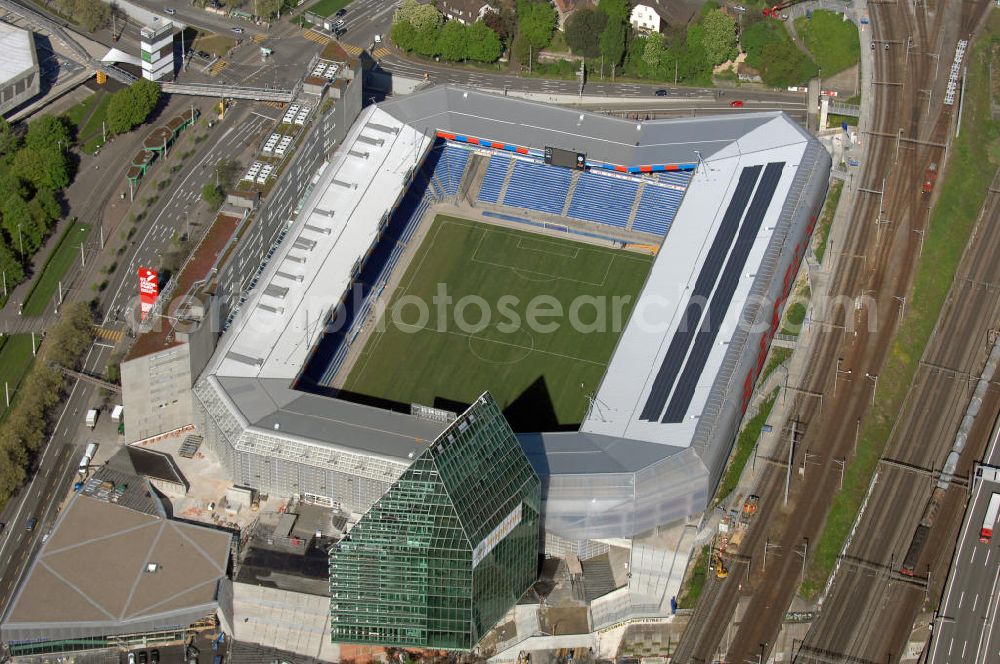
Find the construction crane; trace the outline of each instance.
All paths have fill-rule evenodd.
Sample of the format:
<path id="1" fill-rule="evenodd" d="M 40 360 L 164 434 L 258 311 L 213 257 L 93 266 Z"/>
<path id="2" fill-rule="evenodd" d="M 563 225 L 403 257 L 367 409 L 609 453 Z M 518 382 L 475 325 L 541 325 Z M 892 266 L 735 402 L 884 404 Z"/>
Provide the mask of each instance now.
<path id="1" fill-rule="evenodd" d="M 768 7 L 763 8 L 763 16 L 767 17 L 778 18 L 780 17 L 780 12 L 785 9 L 797 4 L 804 0 L 786 0 L 785 2 Z"/>

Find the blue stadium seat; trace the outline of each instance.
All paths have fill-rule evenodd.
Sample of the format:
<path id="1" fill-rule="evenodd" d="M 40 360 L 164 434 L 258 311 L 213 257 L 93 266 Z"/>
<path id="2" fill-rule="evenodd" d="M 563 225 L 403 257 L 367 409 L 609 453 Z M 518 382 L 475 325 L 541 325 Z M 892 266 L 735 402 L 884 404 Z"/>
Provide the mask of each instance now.
<path id="1" fill-rule="evenodd" d="M 580 174 L 568 211 L 568 216 L 589 221 L 620 227 L 626 226 L 638 189 L 638 183 L 632 180 L 627 180 L 585 172 Z"/>
<path id="2" fill-rule="evenodd" d="M 653 185 L 648 182 L 644 189 L 631 229 L 636 231 L 650 233 L 662 236 L 666 235 L 679 207 L 684 192 L 671 188 Z"/>
<path id="3" fill-rule="evenodd" d="M 478 200 L 491 203 L 497 203 L 509 165 L 510 158 L 499 154 L 495 154 L 491 156 L 478 196 Z"/>
<path id="4" fill-rule="evenodd" d="M 442 158 L 438 163 L 435 172 L 442 183 L 448 195 L 453 196 L 457 194 L 470 154 L 469 150 L 446 144 L 443 150 Z"/>
<path id="5" fill-rule="evenodd" d="M 502 203 L 508 206 L 531 209 L 558 215 L 562 212 L 573 171 L 530 161 L 518 160 L 515 164 L 514 170 Z"/>
<path id="6" fill-rule="evenodd" d="M 691 173 L 687 171 L 671 171 L 669 172 L 660 172 L 656 174 L 657 178 L 664 183 L 679 186 L 686 188 L 689 184 L 691 176 Z"/>

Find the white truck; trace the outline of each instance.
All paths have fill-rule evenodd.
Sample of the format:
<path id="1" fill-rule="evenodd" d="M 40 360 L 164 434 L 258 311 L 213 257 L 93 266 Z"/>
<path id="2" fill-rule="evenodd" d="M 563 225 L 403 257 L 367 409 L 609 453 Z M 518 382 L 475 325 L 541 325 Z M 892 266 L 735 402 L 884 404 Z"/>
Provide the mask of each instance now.
<path id="1" fill-rule="evenodd" d="M 87 473 L 90 464 L 96 452 L 98 445 L 96 442 L 89 442 L 85 450 L 85 452 L 80 462 L 79 469 L 79 473 L 83 475 Z"/>
<path id="2" fill-rule="evenodd" d="M 89 409 L 86 414 L 86 424 L 88 428 L 93 429 L 95 428 L 98 416 L 98 409 Z"/>
<path id="3" fill-rule="evenodd" d="M 990 543 L 992 537 L 993 529 L 1000 511 L 1000 494 L 994 492 L 991 496 L 980 534 L 979 541 L 983 543 Z"/>

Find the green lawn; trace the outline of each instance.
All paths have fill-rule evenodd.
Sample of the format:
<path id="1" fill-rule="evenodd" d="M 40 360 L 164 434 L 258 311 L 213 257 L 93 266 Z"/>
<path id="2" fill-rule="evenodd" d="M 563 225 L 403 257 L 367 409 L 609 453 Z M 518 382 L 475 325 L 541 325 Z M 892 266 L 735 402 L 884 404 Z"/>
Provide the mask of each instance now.
<path id="1" fill-rule="evenodd" d="M 104 144 L 102 124 L 106 117 L 107 109 L 111 99 L 111 94 L 101 94 L 99 101 L 93 113 L 85 123 L 82 128 L 78 129 L 77 140 L 78 144 L 81 145 L 84 152 L 92 153 Z"/>
<path id="2" fill-rule="evenodd" d="M 695 561 L 686 579 L 683 587 L 677 599 L 678 608 L 693 609 L 697 603 L 708 576 L 711 550 L 711 546 L 704 546 L 696 556 Z"/>
<path id="3" fill-rule="evenodd" d="M 455 410 L 473 401 L 488 388 L 516 430 L 547 430 L 579 424 L 588 408 L 587 396 L 595 391 L 651 265 L 651 257 L 447 217 L 437 217 L 374 332 L 348 376 L 346 391 L 408 404 L 412 402 Z M 435 296 L 444 287 L 451 300 L 450 306 L 439 306 Z M 629 302 L 614 304 L 614 296 L 629 296 Z M 563 316 L 545 315 L 561 307 Z M 607 307 L 592 302 L 605 297 Z M 597 316 L 597 309 L 606 314 L 603 321 Z M 427 313 L 421 321 L 421 305 Z"/>
<path id="4" fill-rule="evenodd" d="M 831 227 L 839 202 L 843 187 L 843 181 L 836 180 L 831 183 L 822 212 L 814 233 L 816 239 L 815 254 L 817 262 L 822 263 L 824 259 L 828 243 Z"/>
<path id="5" fill-rule="evenodd" d="M 844 70 L 858 63 L 860 58 L 860 44 L 857 26 L 850 20 L 845 21 L 842 14 L 825 10 L 813 10 L 811 20 L 801 16 L 794 21 L 795 30 L 812 56 L 825 78 Z"/>
<path id="6" fill-rule="evenodd" d="M 91 231 L 90 224 L 76 222 L 70 226 L 64 234 L 57 248 L 50 257 L 41 274 L 36 280 L 24 304 L 22 313 L 26 316 L 35 316 L 43 314 L 53 298 L 57 296 L 59 282 L 64 279 L 67 271 L 80 256 L 80 245 L 86 241 Z"/>
<path id="7" fill-rule="evenodd" d="M 749 421 L 740 433 L 736 441 L 730 462 L 716 492 L 715 505 L 720 503 L 737 487 L 741 475 L 766 422 L 773 408 L 779 389 L 775 388 L 772 392 L 762 403 L 756 415 Z"/>
<path id="8" fill-rule="evenodd" d="M 97 103 L 98 99 L 98 93 L 93 93 L 84 100 L 67 110 L 63 115 L 77 130 Z"/>
<path id="9" fill-rule="evenodd" d="M 348 5 L 352 0 L 320 0 L 308 8 L 308 10 L 322 17 L 328 17 L 332 15 L 340 9 Z"/>
<path id="10" fill-rule="evenodd" d="M 799 591 L 806 597 L 815 598 L 824 586 L 856 517 L 873 474 L 897 419 L 923 353 L 951 286 L 964 249 L 1000 161 L 996 156 L 996 148 L 1000 143 L 1000 121 L 990 119 L 989 48 L 1000 46 L 1000 12 L 993 11 L 979 40 L 967 56 L 968 76 L 961 136 L 954 141 L 936 205 L 933 212 L 906 312 L 879 380 L 875 403 L 863 424 L 856 456 L 847 467 L 842 489 L 836 496 L 819 539 L 805 581 Z"/>
<path id="11" fill-rule="evenodd" d="M 9 390 L 12 403 L 19 384 L 29 369 L 34 359 L 31 346 L 32 338 L 30 334 L 24 334 L 5 337 L 0 337 L 0 420 L 6 413 L 6 402 L 5 385 Z"/>

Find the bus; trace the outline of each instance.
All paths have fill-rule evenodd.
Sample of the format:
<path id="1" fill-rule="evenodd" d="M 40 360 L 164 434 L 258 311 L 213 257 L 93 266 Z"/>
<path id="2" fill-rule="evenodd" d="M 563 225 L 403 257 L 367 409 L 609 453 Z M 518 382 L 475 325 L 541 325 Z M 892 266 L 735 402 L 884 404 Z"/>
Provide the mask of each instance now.
<path id="1" fill-rule="evenodd" d="M 996 522 L 998 514 L 1000 510 L 1000 494 L 994 492 L 991 497 L 980 533 L 979 541 L 983 543 L 990 543 L 992 537 L 993 527 Z"/>

